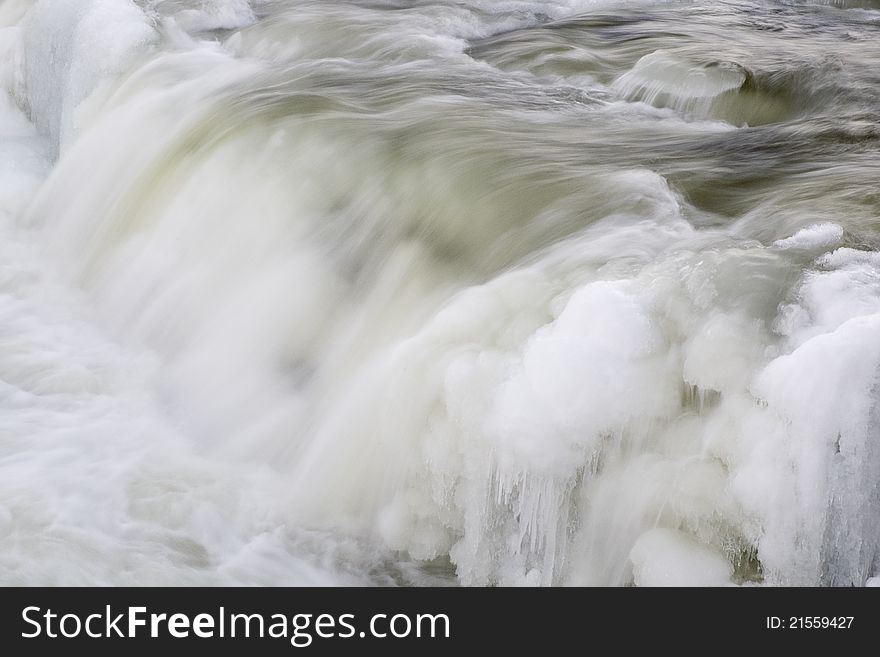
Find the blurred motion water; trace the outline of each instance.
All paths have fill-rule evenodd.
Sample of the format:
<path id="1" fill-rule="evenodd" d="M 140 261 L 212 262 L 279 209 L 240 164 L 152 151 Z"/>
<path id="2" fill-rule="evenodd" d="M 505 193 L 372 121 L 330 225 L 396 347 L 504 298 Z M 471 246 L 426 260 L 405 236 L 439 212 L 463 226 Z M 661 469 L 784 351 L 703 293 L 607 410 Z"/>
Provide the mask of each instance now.
<path id="1" fill-rule="evenodd" d="M 0 583 L 9 584 L 861 585 L 880 572 L 880 67 L 880 2 L 854 1 L 398 0 L 0 0 Z"/>

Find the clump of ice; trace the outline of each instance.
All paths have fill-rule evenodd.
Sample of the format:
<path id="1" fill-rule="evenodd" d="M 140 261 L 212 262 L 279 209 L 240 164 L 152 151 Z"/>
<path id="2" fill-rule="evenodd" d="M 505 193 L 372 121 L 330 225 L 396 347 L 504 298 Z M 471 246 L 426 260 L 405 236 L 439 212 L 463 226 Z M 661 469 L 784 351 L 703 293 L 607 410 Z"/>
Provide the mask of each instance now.
<path id="1" fill-rule="evenodd" d="M 659 528 L 648 531 L 637 540 L 630 553 L 633 571 L 633 582 L 639 587 L 684 586 L 694 586 L 701 587 L 730 585 L 733 572 L 730 562 L 719 552 L 696 541 L 684 533 L 675 530 Z"/>
<path id="2" fill-rule="evenodd" d="M 37 126 L 61 150 L 77 131 L 78 118 L 77 111 L 81 104 L 102 85 L 129 69 L 140 53 L 157 41 L 158 35 L 150 20 L 132 0 L 41 0 L 28 15 L 25 32 L 25 69 L 28 98 L 32 118 Z"/>
<path id="3" fill-rule="evenodd" d="M 746 75 L 742 69 L 732 65 L 697 65 L 664 50 L 658 50 L 641 58 L 633 68 L 615 81 L 611 87 L 627 100 L 644 102 L 657 107 L 666 107 L 685 112 L 706 115 L 715 99 L 724 93 L 739 89 L 745 81 Z"/>
<path id="4" fill-rule="evenodd" d="M 494 438 L 494 446 L 503 462 L 517 470 L 567 477 L 593 452 L 604 435 L 615 432 L 630 423 L 663 415 L 670 408 L 670 393 L 654 384 L 668 365 L 663 338 L 649 313 L 627 283 L 598 282 L 584 287 L 573 295 L 558 318 L 535 334 L 526 345 L 521 364 L 499 390 L 487 420 L 487 429 Z M 636 407 L 630 403 L 633 398 L 641 400 Z"/>
<path id="5" fill-rule="evenodd" d="M 189 0 L 183 3 L 173 1 L 165 2 L 160 1 L 156 6 L 160 11 L 165 10 L 184 29 L 190 32 L 199 32 L 222 29 L 227 30 L 240 28 L 252 24 L 256 19 L 251 4 L 248 0 Z"/>
<path id="6" fill-rule="evenodd" d="M 764 408 L 746 417 L 742 446 L 750 445 L 750 454 L 737 470 L 732 485 L 743 505 L 763 517 L 764 533 L 759 545 L 759 555 L 768 573 L 787 583 L 823 582 L 841 585 L 860 584 L 868 577 L 880 539 L 880 522 L 873 511 L 880 500 L 880 490 L 874 483 L 880 475 L 880 452 L 875 435 L 878 417 L 876 395 L 880 364 L 880 344 L 875 337 L 880 329 L 880 275 L 876 266 L 878 254 L 840 248 L 818 260 L 823 269 L 806 272 L 795 301 L 782 307 L 775 329 L 785 337 L 786 352 L 770 362 L 755 378 L 751 390 Z"/>
<path id="7" fill-rule="evenodd" d="M 128 0 L 44 0 L 36 5 L 25 38 L 26 85 L 34 120 L 55 142 L 72 142 L 26 217 L 85 282 L 102 330 L 63 318 L 67 306 L 46 295 L 40 266 L 3 268 L 6 391 L 20 412 L 1 415 L 17 449 L 47 475 L 37 488 L 22 473 L 0 478 L 8 499 L 20 494 L 46 522 L 21 531 L 28 539 L 10 548 L 15 567 L 42 582 L 64 571 L 57 554 L 74 550 L 81 568 L 69 580 L 177 581 L 278 581 L 279 573 L 298 578 L 285 523 L 368 537 L 420 560 L 448 556 L 464 584 L 728 584 L 734 563 L 757 550 L 768 583 L 863 583 L 875 569 L 878 462 L 875 435 L 880 300 L 879 255 L 842 248 L 804 264 L 842 239 L 841 227 L 821 223 L 767 247 L 720 229 L 693 229 L 665 180 L 647 171 L 577 171 L 551 206 L 584 230 L 528 253 L 528 263 L 475 271 L 467 254 L 517 232 L 506 213 L 493 213 L 476 175 L 473 204 L 449 172 L 473 164 L 466 137 L 493 130 L 502 149 L 506 124 L 492 124 L 489 110 L 462 117 L 474 133 L 438 123 L 437 142 L 420 142 L 399 166 L 376 166 L 388 149 L 383 137 L 432 109 L 430 98 L 388 114 L 331 112 L 324 123 L 298 112 L 256 113 L 254 75 L 273 72 L 259 57 L 235 58 L 187 38 L 131 76 L 110 103 L 84 102 L 155 42 L 151 20 Z M 420 12 L 373 21 L 361 5 L 314 3 L 283 10 L 263 26 L 306 72 L 314 59 L 368 58 L 420 43 L 408 56 L 449 54 L 437 41 L 489 29 L 465 6 L 431 6 Z M 22 213 L 42 171 L 27 164 L 39 141 L 22 115 L 0 106 L 0 123 L 28 147 L 0 145 L 0 207 Z M 656 54 L 635 68 L 656 78 L 659 90 L 690 106 L 735 88 L 739 69 L 700 69 Z M 247 23 L 247 3 L 184 2 L 140 3 L 197 31 Z M 13 38 L 10 59 L 0 63 L 4 87 L 21 89 Z M 527 3 L 512 3 L 498 25 L 534 20 Z M 0 511 L 0 533 L 34 516 L 11 507 Z M 333 85 L 320 85 L 322 102 L 346 100 Z M 32 261 L 12 251 L 4 239 L 2 252 L 13 264 Z M 500 188 L 504 197 L 527 178 L 514 176 Z M 34 546 L 43 549 L 37 570 L 26 568 Z M 102 119 L 79 132 L 89 107 Z M 250 50 L 275 60 L 285 50 Z M 114 476 L 94 480 L 95 463 Z M 227 466 L 195 458 L 200 449 Z"/>
<path id="8" fill-rule="evenodd" d="M 800 230 L 792 236 L 775 241 L 772 246 L 785 249 L 811 249 L 826 248 L 838 244 L 843 236 L 843 228 L 837 224 L 831 223 L 819 223 Z"/>

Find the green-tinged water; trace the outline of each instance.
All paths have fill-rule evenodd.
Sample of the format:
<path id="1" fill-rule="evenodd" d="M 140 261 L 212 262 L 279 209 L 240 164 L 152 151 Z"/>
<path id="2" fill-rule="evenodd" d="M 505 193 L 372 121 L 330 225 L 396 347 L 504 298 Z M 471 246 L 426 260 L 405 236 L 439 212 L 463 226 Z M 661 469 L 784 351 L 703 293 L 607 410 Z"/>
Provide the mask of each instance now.
<path id="1" fill-rule="evenodd" d="M 880 433 L 877 384 L 880 360 L 880 5 L 875 2 L 426 1 L 228 0 L 0 0 L 0 435 L 0 584 L 67 584 L 862 585 L 880 572 Z"/>

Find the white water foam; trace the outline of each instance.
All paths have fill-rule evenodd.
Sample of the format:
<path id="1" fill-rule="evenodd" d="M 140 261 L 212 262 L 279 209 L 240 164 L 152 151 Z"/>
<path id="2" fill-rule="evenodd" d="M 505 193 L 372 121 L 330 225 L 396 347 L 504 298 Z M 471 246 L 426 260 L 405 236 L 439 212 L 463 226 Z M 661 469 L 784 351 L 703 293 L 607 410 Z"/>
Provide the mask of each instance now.
<path id="1" fill-rule="evenodd" d="M 425 5 L 399 13 L 305 2 L 288 13 L 275 4 L 211 3 L 43 0 L 2 5 L 0 121 L 0 327 L 2 485 L 0 579 L 9 583 L 356 583 L 397 581 L 410 560 L 448 559 L 461 584 L 723 585 L 761 579 L 772 584 L 863 584 L 876 574 L 877 506 L 876 388 L 880 299 L 877 252 L 844 243 L 853 225 L 830 202 L 826 213 L 695 227 L 696 207 L 644 164 L 612 165 L 548 148 L 577 132 L 510 79 L 465 55 L 466 40 L 586 8 L 553 4 Z M 624 115 L 621 145 L 633 131 L 648 139 L 666 117 L 677 140 L 689 126 L 656 113 Z M 573 124 L 599 144 L 620 107 L 606 103 Z M 680 98 L 712 98 L 736 86 L 733 78 L 690 80 Z M 376 67 L 398 86 L 372 88 L 363 73 Z M 473 81 L 511 104 L 472 101 Z M 670 92 L 649 59 L 636 69 Z"/>

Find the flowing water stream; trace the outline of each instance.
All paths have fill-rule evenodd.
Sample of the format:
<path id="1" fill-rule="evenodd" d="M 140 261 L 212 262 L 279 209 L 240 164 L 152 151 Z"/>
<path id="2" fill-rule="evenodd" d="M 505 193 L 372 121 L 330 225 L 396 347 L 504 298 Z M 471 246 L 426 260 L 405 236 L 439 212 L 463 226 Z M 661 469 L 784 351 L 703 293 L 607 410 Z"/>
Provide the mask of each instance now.
<path id="1" fill-rule="evenodd" d="M 531 0 L 0 0 L 0 583 L 63 584 L 863 585 L 880 567 L 880 2 Z"/>

